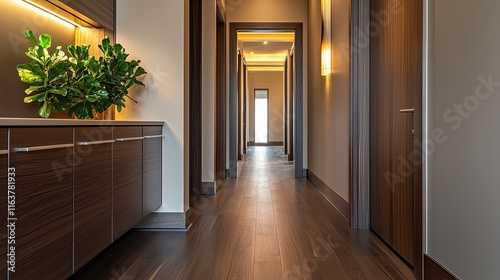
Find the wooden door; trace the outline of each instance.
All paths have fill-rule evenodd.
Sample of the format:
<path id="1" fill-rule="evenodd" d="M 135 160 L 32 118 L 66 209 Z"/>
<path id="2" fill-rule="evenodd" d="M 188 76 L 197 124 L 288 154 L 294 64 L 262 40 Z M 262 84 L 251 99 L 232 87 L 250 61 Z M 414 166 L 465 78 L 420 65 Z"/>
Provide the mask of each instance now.
<path id="1" fill-rule="evenodd" d="M 420 258 L 416 257 L 421 250 L 416 242 L 421 234 L 418 218 L 421 210 L 421 201 L 419 181 L 421 174 L 421 153 L 416 144 L 421 136 L 420 121 L 421 117 L 422 69 L 422 1 L 371 0 L 372 17 L 371 21 L 374 25 L 371 36 L 371 91 L 370 95 L 371 135 L 370 145 L 371 155 L 371 228 L 410 264 L 419 270 Z"/>

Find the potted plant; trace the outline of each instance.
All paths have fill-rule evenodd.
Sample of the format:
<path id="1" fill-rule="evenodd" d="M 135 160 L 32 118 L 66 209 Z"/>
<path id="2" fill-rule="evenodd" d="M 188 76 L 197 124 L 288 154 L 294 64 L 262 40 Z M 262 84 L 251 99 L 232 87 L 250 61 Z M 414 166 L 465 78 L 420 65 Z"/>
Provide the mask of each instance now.
<path id="1" fill-rule="evenodd" d="M 29 83 L 30 87 L 24 91 L 28 96 L 24 98 L 24 103 L 39 102 L 39 116 L 48 118 L 52 112 L 67 111 L 69 117 L 74 115 L 79 119 L 86 119 L 93 118 L 95 113 L 102 113 L 114 104 L 119 112 L 125 107 L 126 97 L 137 102 L 128 96 L 129 90 L 134 84 L 145 85 L 137 78 L 148 73 L 140 66 L 140 60 L 127 61 L 128 55 L 120 44 L 112 45 L 107 37 L 103 39 L 99 48 L 104 55 L 97 59 L 89 55 L 89 46 L 68 46 L 69 58 L 58 46 L 53 54 L 49 52 L 52 42 L 51 36 L 44 34 L 40 35 L 38 41 L 30 30 L 26 30 L 24 34 L 35 46 L 29 47 L 26 55 L 33 60 L 29 63 L 17 65 L 17 70 L 22 82 Z"/>

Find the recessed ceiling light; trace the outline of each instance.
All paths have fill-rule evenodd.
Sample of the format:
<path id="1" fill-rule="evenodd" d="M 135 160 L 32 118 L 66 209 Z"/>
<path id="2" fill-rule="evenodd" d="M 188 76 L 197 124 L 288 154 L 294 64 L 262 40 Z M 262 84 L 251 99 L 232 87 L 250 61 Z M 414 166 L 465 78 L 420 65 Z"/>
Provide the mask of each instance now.
<path id="1" fill-rule="evenodd" d="M 269 43 L 266 41 L 262 42 L 266 45 Z"/>
<path id="2" fill-rule="evenodd" d="M 249 53 L 253 55 L 255 53 L 253 52 Z"/>

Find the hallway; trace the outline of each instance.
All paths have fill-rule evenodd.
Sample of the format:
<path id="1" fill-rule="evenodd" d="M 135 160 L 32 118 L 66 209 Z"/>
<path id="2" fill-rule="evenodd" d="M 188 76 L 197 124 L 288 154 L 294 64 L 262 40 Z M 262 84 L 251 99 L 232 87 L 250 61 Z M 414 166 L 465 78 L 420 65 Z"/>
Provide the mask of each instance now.
<path id="1" fill-rule="evenodd" d="M 375 236 L 368 231 L 351 230 L 346 221 L 317 190 L 308 180 L 294 180 L 294 166 L 286 161 L 280 147 L 251 147 L 245 161 L 239 162 L 239 179 L 227 179 L 216 195 L 200 199 L 193 211 L 195 219 L 188 232 L 163 232 L 131 231 L 127 233 L 74 275 L 71 279 L 224 279 L 374 279 L 413 279 L 412 271 Z"/>

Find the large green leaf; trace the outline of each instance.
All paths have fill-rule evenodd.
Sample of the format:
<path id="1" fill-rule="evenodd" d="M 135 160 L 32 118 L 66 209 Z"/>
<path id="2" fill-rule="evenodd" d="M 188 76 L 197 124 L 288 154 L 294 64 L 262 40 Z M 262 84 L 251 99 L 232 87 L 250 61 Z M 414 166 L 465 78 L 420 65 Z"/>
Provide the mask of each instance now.
<path id="1" fill-rule="evenodd" d="M 28 64 L 21 64 L 16 67 L 19 75 L 21 79 L 21 81 L 29 84 L 42 83 L 44 82 L 44 74 L 42 69 L 36 64 L 30 64 L 32 63 Z"/>
<path id="2" fill-rule="evenodd" d="M 24 34 L 26 38 L 27 38 L 32 42 L 35 44 L 38 44 L 34 35 L 32 31 L 30 30 L 25 30 Z"/>
<path id="3" fill-rule="evenodd" d="M 47 49 L 51 47 L 51 41 L 52 43 L 51 36 L 45 33 L 39 36 L 39 45 L 43 48 Z"/>

